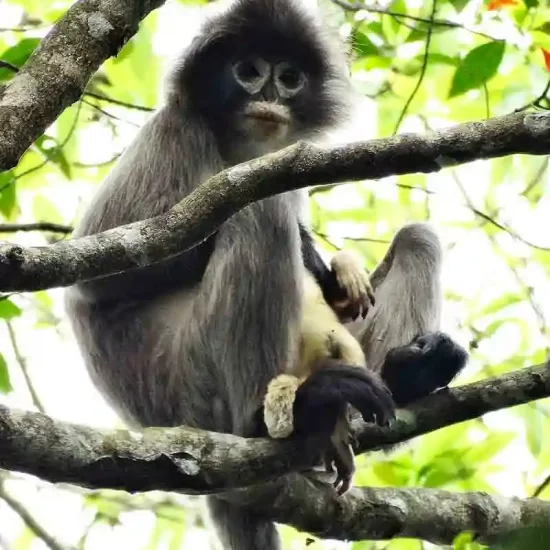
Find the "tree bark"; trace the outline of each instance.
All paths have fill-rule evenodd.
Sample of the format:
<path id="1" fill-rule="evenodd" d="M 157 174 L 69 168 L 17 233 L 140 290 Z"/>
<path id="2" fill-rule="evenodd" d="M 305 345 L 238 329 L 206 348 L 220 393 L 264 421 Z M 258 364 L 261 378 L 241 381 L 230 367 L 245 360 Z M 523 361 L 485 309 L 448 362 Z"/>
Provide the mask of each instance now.
<path id="1" fill-rule="evenodd" d="M 9 169 L 16 165 L 25 151 L 66 108 L 79 99 L 89 80 L 104 61 L 119 52 L 122 47 L 137 31 L 141 20 L 150 12 L 163 4 L 165 0 L 80 0 L 72 5 L 66 13 L 56 24 L 17 74 L 0 93 L 0 171 Z"/>
<path id="2" fill-rule="evenodd" d="M 374 179 L 391 175 L 418 172 L 435 172 L 445 167 L 479 159 L 493 158 L 514 153 L 545 154 L 550 150 L 550 115 L 543 113 L 518 113 L 482 121 L 468 123 L 425 135 L 408 134 L 332 148 L 323 148 L 301 142 L 269 155 L 232 167 L 212 177 L 163 215 L 119 227 L 94 235 L 72 240 L 65 240 L 46 247 L 24 247 L 13 244 L 0 245 L 0 291 L 30 291 L 70 285 L 82 281 L 158 262 L 195 246 L 212 234 L 227 220 L 242 208 L 256 201 L 288 191 L 318 184 L 331 184 L 357 179 Z"/>
<path id="3" fill-rule="evenodd" d="M 318 442 L 313 439 L 277 441 L 266 439 L 250 439 L 187 428 L 148 428 L 138 432 L 126 430 L 97 430 L 54 420 L 41 413 L 16 411 L 0 405 L 0 467 L 34 475 L 54 483 L 65 482 L 91 488 L 123 489 L 127 491 L 170 490 L 188 494 L 226 493 L 228 499 L 250 499 L 258 511 L 275 520 L 322 537 L 349 540 L 380 540 L 395 537 L 416 537 L 436 543 L 450 544 L 455 536 L 462 531 L 474 531 L 484 540 L 490 540 L 502 533 L 535 524 L 548 527 L 550 522 L 550 503 L 536 499 L 512 499 L 475 492 L 461 494 L 423 489 L 355 488 L 339 499 L 331 486 L 295 473 L 313 467 L 317 458 Z M 486 412 L 513 406 L 550 395 L 550 369 L 545 365 L 525 369 L 502 376 L 439 392 L 399 411 L 397 421 L 388 429 L 358 423 L 359 453 L 395 443 L 459 422 L 475 418 Z"/>

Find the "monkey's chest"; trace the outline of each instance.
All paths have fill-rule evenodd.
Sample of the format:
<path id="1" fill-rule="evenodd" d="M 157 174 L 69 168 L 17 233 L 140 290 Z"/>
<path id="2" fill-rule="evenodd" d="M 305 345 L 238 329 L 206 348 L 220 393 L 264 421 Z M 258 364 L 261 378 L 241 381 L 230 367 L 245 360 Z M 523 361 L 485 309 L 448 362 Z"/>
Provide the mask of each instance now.
<path id="1" fill-rule="evenodd" d="M 287 310 L 286 318 L 298 308 L 302 287 L 303 262 L 301 256 L 301 246 L 297 216 L 290 203 L 282 200 L 269 200 L 245 209 L 230 220 L 220 230 L 216 247 L 219 253 L 219 284 L 224 284 L 229 306 L 247 313 L 247 317 L 253 316 L 264 317 L 266 312 L 273 318 L 277 310 Z"/>

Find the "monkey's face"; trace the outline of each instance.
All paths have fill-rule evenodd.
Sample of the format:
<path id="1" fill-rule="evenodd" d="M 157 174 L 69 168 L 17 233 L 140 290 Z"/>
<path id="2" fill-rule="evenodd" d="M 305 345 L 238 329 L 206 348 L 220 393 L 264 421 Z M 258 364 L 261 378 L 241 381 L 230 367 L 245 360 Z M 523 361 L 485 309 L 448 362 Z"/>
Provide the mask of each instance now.
<path id="1" fill-rule="evenodd" d="M 222 148 L 234 160 L 240 161 L 281 148 L 299 139 L 308 138 L 322 127 L 327 117 L 322 109 L 330 107 L 323 103 L 323 79 L 301 67 L 299 62 L 259 54 L 249 55 L 243 53 L 230 59 L 221 67 L 217 77 L 213 77 L 211 93 L 217 92 L 215 99 L 206 106 L 215 133 L 218 137 Z M 205 102 L 209 98 L 202 96 Z"/>
<path id="2" fill-rule="evenodd" d="M 241 161 L 283 147 L 300 139 L 310 139 L 341 122 L 349 107 L 349 85 L 346 61 L 310 17 L 306 15 L 294 0 L 237 0 L 229 11 L 210 21 L 196 38 L 175 73 L 174 87 L 191 113 L 198 114 L 209 127 L 217 141 L 223 156 L 229 161 Z"/>
<path id="3" fill-rule="evenodd" d="M 292 134 L 298 130 L 296 117 L 292 110 L 292 106 L 301 100 L 300 95 L 307 95 L 307 76 L 297 65 L 284 61 L 270 63 L 260 57 L 251 57 L 231 63 L 231 75 L 234 81 L 236 95 L 241 97 L 242 104 L 237 100 L 235 107 L 234 121 L 238 128 L 249 141 L 259 142 L 268 149 L 280 147 L 291 141 Z"/>

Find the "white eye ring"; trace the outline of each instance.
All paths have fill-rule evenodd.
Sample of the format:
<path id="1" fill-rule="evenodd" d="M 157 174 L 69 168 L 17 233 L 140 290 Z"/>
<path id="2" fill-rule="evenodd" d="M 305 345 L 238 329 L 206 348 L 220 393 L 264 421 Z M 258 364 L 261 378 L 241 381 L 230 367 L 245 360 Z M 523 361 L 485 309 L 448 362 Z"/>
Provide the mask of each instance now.
<path id="1" fill-rule="evenodd" d="M 264 85 L 270 75 L 270 65 L 260 58 L 246 58 L 236 62 L 232 67 L 232 71 L 236 81 L 247 91 L 250 93 L 257 93 Z"/>
<path id="2" fill-rule="evenodd" d="M 275 70 L 275 79 L 277 88 L 280 96 L 287 98 L 292 96 L 299 92 L 304 86 L 306 78 L 303 72 L 296 66 L 286 62 L 278 64 Z"/>

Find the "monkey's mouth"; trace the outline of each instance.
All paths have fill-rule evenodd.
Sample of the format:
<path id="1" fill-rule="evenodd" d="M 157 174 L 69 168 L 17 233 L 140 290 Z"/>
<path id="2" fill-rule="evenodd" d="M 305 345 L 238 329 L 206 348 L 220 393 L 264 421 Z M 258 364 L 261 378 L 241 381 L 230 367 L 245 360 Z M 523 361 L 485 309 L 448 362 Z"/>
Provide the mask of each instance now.
<path id="1" fill-rule="evenodd" d="M 248 118 L 252 118 L 261 122 L 276 125 L 288 125 L 290 122 L 290 117 L 288 108 L 278 104 L 269 102 L 257 101 L 248 104 L 244 111 L 244 115 Z"/>

